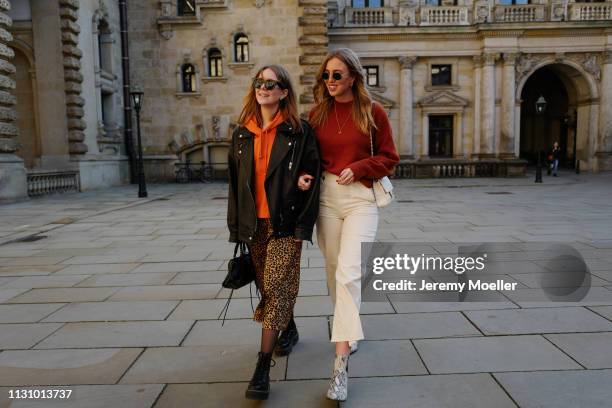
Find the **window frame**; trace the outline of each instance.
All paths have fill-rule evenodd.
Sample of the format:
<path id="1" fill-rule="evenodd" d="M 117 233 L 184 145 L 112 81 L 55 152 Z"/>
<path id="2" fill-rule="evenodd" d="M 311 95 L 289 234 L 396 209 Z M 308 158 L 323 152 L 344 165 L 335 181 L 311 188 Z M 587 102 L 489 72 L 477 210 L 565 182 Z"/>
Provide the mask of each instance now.
<path id="1" fill-rule="evenodd" d="M 430 66 L 429 77 L 430 75 L 430 83 L 432 87 L 447 87 L 453 85 L 453 64 L 447 63 L 432 63 Z M 434 74 L 433 70 L 438 67 L 449 67 L 448 74 L 448 83 L 434 83 L 434 75 L 439 75 L 441 74 Z"/>
<path id="2" fill-rule="evenodd" d="M 196 16 L 197 12 L 197 7 L 196 0 L 177 0 L 177 15 L 181 17 L 191 17 Z M 185 12 L 185 10 L 188 5 L 192 5 L 193 12 Z"/>
<path id="3" fill-rule="evenodd" d="M 197 93 L 197 82 L 196 69 L 193 63 L 188 62 L 181 65 L 181 93 Z M 191 72 L 186 72 L 187 68 L 191 68 Z M 189 89 L 187 89 L 187 84 L 189 83 Z M 186 81 L 189 79 L 189 82 Z"/>
<path id="4" fill-rule="evenodd" d="M 440 114 L 431 114 L 427 115 L 428 121 L 428 153 L 427 151 L 428 157 L 433 158 L 444 159 L 453 158 L 454 151 L 454 147 L 455 129 L 456 123 L 455 114 L 442 113 Z M 432 140 L 434 130 L 435 131 L 450 131 L 450 139 L 448 145 L 450 151 L 443 155 L 436 155 L 432 154 L 433 145 Z M 434 128 L 432 125 L 432 121 L 436 118 L 442 118 L 445 117 L 450 118 L 451 122 L 450 128 L 446 127 L 440 127 Z"/>
<path id="5" fill-rule="evenodd" d="M 207 52 L 207 61 L 208 77 L 213 78 L 223 78 L 223 55 L 220 49 L 216 47 L 211 47 Z M 215 74 L 213 76 L 213 64 L 215 69 L 214 70 Z"/>
<path id="6" fill-rule="evenodd" d="M 250 60 L 250 41 L 248 36 L 244 33 L 240 32 L 234 36 L 234 62 L 239 63 L 248 63 Z M 243 59 L 238 58 L 241 52 L 244 57 L 245 54 L 247 58 Z M 247 41 L 245 42 L 239 42 L 244 39 Z M 245 53 L 245 48 L 246 50 L 246 54 Z"/>
<path id="7" fill-rule="evenodd" d="M 381 86 L 380 83 L 380 67 L 377 65 L 364 65 L 363 67 L 365 74 L 366 80 L 366 84 L 367 86 L 377 88 Z M 369 69 L 374 69 L 375 71 L 375 84 L 370 84 L 370 75 Z"/>
<path id="8" fill-rule="evenodd" d="M 381 8 L 385 7 L 384 2 L 385 4 L 384 0 L 361 0 L 363 3 L 363 5 L 359 4 L 355 4 L 355 0 L 351 0 L 351 7 L 354 8 Z M 370 5 L 370 1 L 376 2 L 380 2 L 380 5 L 376 5 L 372 6 Z"/>

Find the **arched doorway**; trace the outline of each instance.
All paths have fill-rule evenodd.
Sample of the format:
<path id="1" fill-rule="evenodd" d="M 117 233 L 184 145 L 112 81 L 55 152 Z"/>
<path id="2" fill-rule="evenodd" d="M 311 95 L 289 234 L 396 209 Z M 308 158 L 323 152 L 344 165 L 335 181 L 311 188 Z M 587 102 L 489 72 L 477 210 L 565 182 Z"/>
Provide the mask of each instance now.
<path id="1" fill-rule="evenodd" d="M 19 130 L 19 141 L 22 147 L 15 153 L 24 160 L 24 164 L 26 168 L 36 168 L 39 164 L 41 152 L 40 143 L 36 127 L 35 108 L 35 102 L 32 75 L 33 69 L 27 56 L 18 48 L 14 46 L 15 56 L 12 62 L 16 68 L 15 78 L 16 84 L 16 89 L 12 92 L 15 96 L 17 100 L 16 110 L 17 116 L 17 120 L 16 124 Z"/>
<path id="2" fill-rule="evenodd" d="M 541 64 L 519 84 L 520 100 L 520 157 L 532 164 L 536 163 L 538 152 L 544 153 L 541 159 L 545 159 L 552 147 L 554 142 L 558 142 L 561 150 L 560 167 L 574 167 L 576 158 L 586 165 L 591 157 L 589 147 L 594 143 L 589 140 L 597 136 L 597 126 L 593 127 L 591 122 L 597 123 L 597 113 L 596 98 L 592 85 L 583 72 L 576 67 L 564 63 L 553 62 Z M 538 100 L 546 102 L 544 110 L 536 108 Z"/>

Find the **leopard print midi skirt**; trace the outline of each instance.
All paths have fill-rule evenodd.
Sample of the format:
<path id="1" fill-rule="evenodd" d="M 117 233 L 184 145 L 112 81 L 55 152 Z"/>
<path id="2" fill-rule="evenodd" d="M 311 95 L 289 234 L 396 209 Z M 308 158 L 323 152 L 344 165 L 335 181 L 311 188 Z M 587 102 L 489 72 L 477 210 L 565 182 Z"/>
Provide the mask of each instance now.
<path id="1" fill-rule="evenodd" d="M 300 270 L 300 262 L 302 246 L 302 242 L 295 242 L 293 236 L 279 238 L 273 237 L 273 230 L 269 219 L 257 219 L 258 227 L 251 245 L 249 246 L 256 273 L 256 283 L 261 295 L 261 299 L 255 311 L 253 319 L 257 322 L 261 322 L 264 329 L 277 330 L 285 330 L 290 320 L 299 290 Z"/>

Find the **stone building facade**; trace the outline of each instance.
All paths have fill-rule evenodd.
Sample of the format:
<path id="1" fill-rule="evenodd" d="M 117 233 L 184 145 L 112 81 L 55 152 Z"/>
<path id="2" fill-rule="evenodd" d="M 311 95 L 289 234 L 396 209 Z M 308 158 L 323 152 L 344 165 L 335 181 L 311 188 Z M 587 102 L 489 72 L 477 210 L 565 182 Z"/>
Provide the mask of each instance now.
<path id="1" fill-rule="evenodd" d="M 391 115 L 397 146 L 406 163 L 412 163 L 426 175 L 442 176 L 441 172 L 472 176 L 477 163 L 487 162 L 505 167 L 503 174 L 521 173 L 524 161 L 535 161 L 539 152 L 548 152 L 555 141 L 560 143 L 564 162 L 570 167 L 577 158 L 581 168 L 596 171 L 612 169 L 612 58 L 612 2 L 585 3 L 561 0 L 503 1 L 481 0 L 388 0 L 384 1 L 334 0 L 329 2 L 329 48 L 348 47 L 357 52 L 370 73 L 372 94 L 391 103 Z"/>
<path id="2" fill-rule="evenodd" d="M 0 159 L 0 200 L 7 200 L 56 191 L 85 190 L 128 182 L 129 175 L 124 138 L 124 107 L 120 29 L 118 1 L 111 0 L 1 0 L 0 9 L 2 74 L 2 101 Z"/>
<path id="3" fill-rule="evenodd" d="M 145 166 L 148 179 L 159 180 L 173 180 L 176 159 L 182 162 L 200 163 L 204 161 L 222 174 L 226 167 L 228 139 L 242 107 L 244 97 L 258 68 L 265 64 L 281 64 L 289 70 L 304 110 L 312 99 L 310 90 L 314 81 L 314 74 L 323 56 L 327 53 L 326 21 L 326 0 L 135 0 L 129 2 L 130 47 L 132 82 L 141 86 L 145 93 L 142 121 L 142 131 L 145 138 L 144 146 Z"/>

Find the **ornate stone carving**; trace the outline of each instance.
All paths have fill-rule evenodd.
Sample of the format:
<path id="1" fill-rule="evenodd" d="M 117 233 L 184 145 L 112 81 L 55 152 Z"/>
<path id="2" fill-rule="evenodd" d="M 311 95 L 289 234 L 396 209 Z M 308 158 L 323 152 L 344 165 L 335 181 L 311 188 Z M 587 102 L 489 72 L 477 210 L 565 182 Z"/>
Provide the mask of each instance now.
<path id="1" fill-rule="evenodd" d="M 587 53 L 582 61 L 582 64 L 585 70 L 592 75 L 599 81 L 601 78 L 601 68 L 599 63 L 597 54 Z"/>
<path id="2" fill-rule="evenodd" d="M 563 21 L 567 20 L 567 0 L 563 0 L 559 1 L 553 1 L 550 7 L 550 15 L 551 21 Z"/>
<path id="3" fill-rule="evenodd" d="M 517 53 L 505 53 L 503 54 L 504 64 L 509 64 L 513 65 L 516 64 L 518 57 L 519 54 Z"/>
<path id="4" fill-rule="evenodd" d="M 612 51 L 610 50 L 602 52 L 601 57 L 602 55 L 602 64 L 612 64 Z"/>
<path id="5" fill-rule="evenodd" d="M 264 6 L 265 4 L 265 0 L 255 0 L 254 3 L 254 4 L 256 8 L 260 8 Z"/>
<path id="6" fill-rule="evenodd" d="M 159 27 L 159 31 L 161 36 L 166 40 L 170 40 L 173 36 L 174 32 L 173 32 L 171 24 L 160 24 Z"/>
<path id="7" fill-rule="evenodd" d="M 555 53 L 555 62 L 557 63 L 561 63 L 566 57 L 565 53 L 563 52 L 559 52 Z"/>
<path id="8" fill-rule="evenodd" d="M 412 69 L 412 68 L 418 57 L 416 56 L 401 56 L 403 57 L 398 57 L 398 60 L 400 64 L 400 68 L 403 70 L 404 69 Z"/>
<path id="9" fill-rule="evenodd" d="M 473 62 L 475 66 L 476 67 L 478 68 L 482 66 L 483 62 L 483 58 L 482 55 L 478 54 L 479 55 L 475 55 L 471 58 L 473 58 Z"/>
<path id="10" fill-rule="evenodd" d="M 216 116 L 212 116 L 212 121 L 211 128 L 212 126 L 213 139 L 216 140 L 220 140 L 221 138 L 221 133 L 220 135 L 221 129 L 221 125 L 220 123 L 221 119 L 220 117 L 215 115 Z"/>
<path id="11" fill-rule="evenodd" d="M 15 81 L 8 76 L 15 73 L 15 66 L 6 60 L 13 58 L 14 52 L 6 43 L 12 42 L 12 36 L 7 30 L 4 35 L 0 40 L 0 109 L 4 113 L 0 119 L 0 153 L 13 153 L 19 149 L 20 145 L 16 138 L 19 134 L 17 126 L 14 123 L 16 119 L 16 113 L 14 107 L 16 103 L 16 98 L 9 93 L 15 86 Z M 3 13 L 10 10 L 11 4 L 7 0 L 0 2 L 0 27 L 6 31 L 11 25 L 11 19 Z"/>
<path id="12" fill-rule="evenodd" d="M 537 64 L 542 57 L 537 57 L 533 54 L 521 54 L 517 61 L 516 66 L 516 75 L 517 75 L 516 79 L 518 83 L 522 77 L 531 71 Z"/>
<path id="13" fill-rule="evenodd" d="M 491 8 L 489 2 L 485 1 L 476 1 L 474 9 L 474 17 L 475 23 L 485 23 L 491 21 Z"/>
<path id="14" fill-rule="evenodd" d="M 499 54 L 495 53 L 485 53 L 482 55 L 483 59 L 483 64 L 486 65 L 494 65 L 496 61 L 499 57 Z"/>

